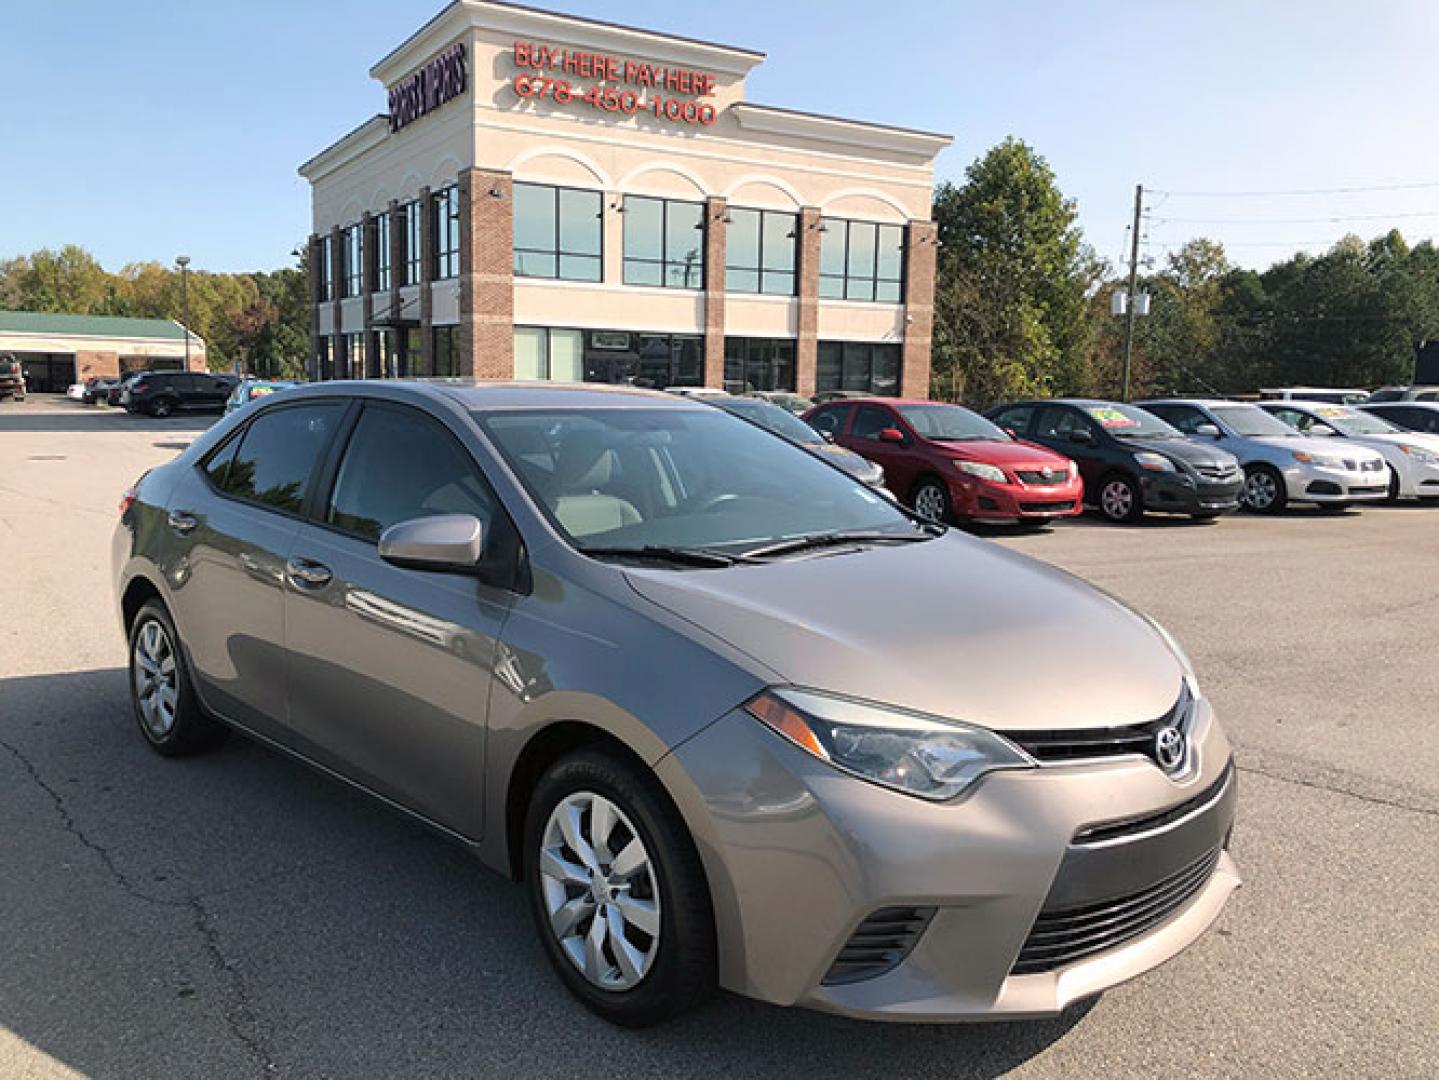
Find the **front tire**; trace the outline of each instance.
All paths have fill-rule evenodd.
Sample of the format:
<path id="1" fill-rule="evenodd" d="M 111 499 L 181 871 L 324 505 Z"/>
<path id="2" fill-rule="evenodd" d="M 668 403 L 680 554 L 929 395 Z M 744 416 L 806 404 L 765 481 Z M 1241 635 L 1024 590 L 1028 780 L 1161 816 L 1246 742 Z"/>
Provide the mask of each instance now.
<path id="1" fill-rule="evenodd" d="M 634 1028 L 654 1025 L 700 1004 L 715 988 L 717 964 L 713 914 L 699 855 L 680 816 L 647 771 L 619 757 L 598 751 L 582 751 L 559 760 L 542 776 L 530 800 L 524 831 L 524 875 L 537 930 L 559 979 L 588 1008 L 611 1023 Z"/>
<path id="2" fill-rule="evenodd" d="M 1098 495 L 1098 506 L 1102 515 L 1108 520 L 1114 523 L 1132 523 L 1138 521 L 1143 515 L 1144 511 L 1142 497 L 1138 484 L 1131 478 L 1122 474 L 1115 474 L 1108 477 L 1102 482 Z"/>
<path id="3" fill-rule="evenodd" d="M 945 524 L 953 520 L 953 510 L 950 495 L 944 484 L 934 477 L 923 478 L 915 487 L 911 497 L 911 505 L 916 514 L 928 521 Z"/>
<path id="4" fill-rule="evenodd" d="M 228 728 L 206 715 L 196 695 L 175 628 L 166 609 L 159 601 L 151 600 L 142 606 L 131 627 L 129 639 L 130 661 L 129 667 L 132 708 L 142 734 L 150 747 L 163 756 L 182 756 L 208 750 L 223 741 L 228 734 Z"/>
<path id="5" fill-rule="evenodd" d="M 150 415 L 155 418 L 166 418 L 172 413 L 172 405 L 167 399 L 161 399 L 154 402 L 150 408 Z"/>
<path id="6" fill-rule="evenodd" d="M 1241 501 L 1245 508 L 1255 513 L 1270 514 L 1283 510 L 1287 502 L 1287 493 L 1282 476 L 1273 468 L 1263 465 L 1253 467 L 1247 471 Z"/>

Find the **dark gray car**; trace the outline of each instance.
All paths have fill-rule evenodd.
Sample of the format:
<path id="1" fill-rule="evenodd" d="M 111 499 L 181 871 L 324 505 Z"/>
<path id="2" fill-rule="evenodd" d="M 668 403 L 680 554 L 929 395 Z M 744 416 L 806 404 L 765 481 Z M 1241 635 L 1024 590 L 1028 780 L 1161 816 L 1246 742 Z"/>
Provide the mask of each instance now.
<path id="1" fill-rule="evenodd" d="M 655 1023 L 722 987 L 756 998 L 885 1020 L 1046 1017 L 1166 961 L 1208 929 L 1239 881 L 1227 848 L 1236 797 L 1230 747 L 1180 648 L 1151 621 L 1066 573 L 984 541 L 915 521 L 881 495 L 781 439 L 701 402 L 636 390 L 363 382 L 299 386 L 230 415 L 126 494 L 112 552 L 129 651 L 131 700 L 142 736 L 164 756 L 206 749 L 235 727 L 424 820 L 525 884 L 540 940 L 565 986 L 597 1013 L 623 1025 Z"/>
<path id="2" fill-rule="evenodd" d="M 867 485 L 886 492 L 884 469 L 878 464 L 832 442 L 810 425 L 785 408 L 757 398 L 732 396 L 705 400 L 710 404 L 758 425 L 791 442 L 829 462 Z"/>

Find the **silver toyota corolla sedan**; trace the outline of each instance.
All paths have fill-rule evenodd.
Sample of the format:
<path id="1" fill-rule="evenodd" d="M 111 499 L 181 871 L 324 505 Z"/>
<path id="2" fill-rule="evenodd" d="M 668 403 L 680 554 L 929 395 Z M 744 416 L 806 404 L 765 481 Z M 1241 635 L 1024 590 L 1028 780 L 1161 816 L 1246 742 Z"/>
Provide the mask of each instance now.
<path id="1" fill-rule="evenodd" d="M 201 751 L 235 727 L 411 813 L 524 883 L 545 950 L 565 985 L 598 1014 L 626 1026 L 653 1023 L 696 1003 L 717 986 L 770 1002 L 886 1020 L 954 1020 L 1048 1016 L 1162 963 L 1203 935 L 1240 881 L 1227 850 L 1237 796 L 1230 747 L 1180 648 L 1152 621 L 1064 572 L 987 542 L 924 523 L 826 462 L 706 403 L 629 389 L 401 383 L 327 383 L 290 390 L 227 418 L 125 495 L 113 553 L 135 716 L 147 742 L 164 756 Z"/>

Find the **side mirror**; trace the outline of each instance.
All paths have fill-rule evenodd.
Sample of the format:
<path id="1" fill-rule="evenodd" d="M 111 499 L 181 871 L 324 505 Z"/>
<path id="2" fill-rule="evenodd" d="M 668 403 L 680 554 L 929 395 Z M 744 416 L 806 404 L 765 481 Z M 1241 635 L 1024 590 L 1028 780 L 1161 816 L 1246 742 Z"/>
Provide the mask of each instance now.
<path id="1" fill-rule="evenodd" d="M 424 517 L 397 523 L 384 530 L 378 541 L 378 550 L 381 558 L 394 565 L 412 569 L 446 571 L 475 572 L 484 552 L 484 527 L 478 519 L 468 514 L 449 514 Z"/>
<path id="2" fill-rule="evenodd" d="M 1203 423 L 1196 426 L 1194 430 L 1194 434 L 1204 437 L 1214 439 L 1218 439 L 1223 436 L 1220 430 L 1214 423 Z"/>
<path id="3" fill-rule="evenodd" d="M 820 430 L 819 434 L 827 443 L 835 443 L 835 433 L 831 430 Z"/>
<path id="4" fill-rule="evenodd" d="M 1308 436 L 1331 437 L 1337 435 L 1336 430 L 1328 425 L 1324 424 L 1315 424 L 1303 433 Z"/>
<path id="5" fill-rule="evenodd" d="M 1094 435 L 1088 429 L 1076 429 L 1069 432 L 1068 438 L 1070 442 L 1078 444 L 1089 445 L 1095 443 Z"/>
<path id="6" fill-rule="evenodd" d="M 1015 430 L 1009 427 L 1003 427 L 1002 429 L 1006 435 L 1007 435 L 1012 439 L 1018 441 L 1019 437 L 1015 431 Z"/>
<path id="7" fill-rule="evenodd" d="M 905 437 L 902 432 L 897 429 L 891 428 L 887 428 L 880 431 L 878 436 L 879 440 L 888 443 L 897 444 L 901 444 L 905 442 Z"/>

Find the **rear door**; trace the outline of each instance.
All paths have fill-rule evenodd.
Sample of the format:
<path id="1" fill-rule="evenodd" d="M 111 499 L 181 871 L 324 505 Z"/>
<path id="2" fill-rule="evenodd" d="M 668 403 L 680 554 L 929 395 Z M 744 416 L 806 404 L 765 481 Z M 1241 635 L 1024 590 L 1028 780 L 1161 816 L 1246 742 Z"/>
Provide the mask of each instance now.
<path id="1" fill-rule="evenodd" d="M 378 558 L 377 541 L 382 530 L 401 521 L 442 513 L 471 513 L 484 523 L 488 545 L 500 543 L 511 525 L 470 452 L 446 425 L 417 407 L 375 402 L 365 404 L 336 466 L 330 492 L 317 504 L 313 521 L 301 527 L 288 564 L 284 592 L 290 737 L 299 750 L 371 789 L 463 835 L 478 838 L 482 825 L 485 729 L 500 632 L 514 595 L 470 575 L 398 568 Z"/>
<path id="2" fill-rule="evenodd" d="M 338 429 L 346 406 L 338 400 L 267 409 L 181 480 L 169 504 L 167 524 L 181 552 L 170 572 L 172 612 L 206 703 L 229 718 L 272 737 L 282 737 L 284 713 L 283 586 L 286 560 L 300 525 L 302 511 L 322 457 Z"/>

